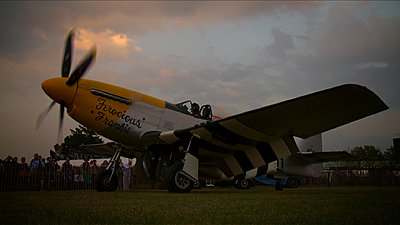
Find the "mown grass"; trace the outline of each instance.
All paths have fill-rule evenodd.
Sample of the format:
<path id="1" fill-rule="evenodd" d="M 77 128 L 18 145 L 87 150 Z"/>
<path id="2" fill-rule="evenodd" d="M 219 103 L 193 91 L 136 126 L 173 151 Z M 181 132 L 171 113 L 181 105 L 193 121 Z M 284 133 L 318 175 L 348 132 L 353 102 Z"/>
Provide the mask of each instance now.
<path id="1" fill-rule="evenodd" d="M 302 187 L 295 189 L 286 189 L 282 192 L 275 192 L 273 187 L 258 187 L 248 190 L 238 190 L 231 188 L 223 188 L 195 190 L 188 194 L 172 194 L 162 190 L 154 190 L 150 191 L 138 190 L 125 192 L 119 191 L 112 193 L 98 193 L 94 191 L 65 191 L 43 192 L 6 192 L 0 193 L 0 224 L 7 224 L 400 224 L 400 188 L 392 187 L 324 187 L 314 188 Z"/>

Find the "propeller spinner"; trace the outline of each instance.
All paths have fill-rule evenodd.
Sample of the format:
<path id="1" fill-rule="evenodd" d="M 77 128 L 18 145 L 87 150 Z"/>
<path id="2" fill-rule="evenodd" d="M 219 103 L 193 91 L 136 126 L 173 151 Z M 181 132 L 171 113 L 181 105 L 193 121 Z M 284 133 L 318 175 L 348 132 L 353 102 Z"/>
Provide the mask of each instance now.
<path id="1" fill-rule="evenodd" d="M 77 83 L 83 76 L 85 72 L 89 67 L 96 56 L 96 47 L 94 46 L 81 62 L 70 75 L 71 64 L 72 60 L 72 52 L 73 46 L 72 42 L 73 40 L 74 32 L 75 31 L 71 30 L 66 37 L 65 48 L 61 72 L 61 77 L 47 80 L 42 83 L 42 88 L 49 97 L 53 99 L 53 101 L 46 110 L 39 115 L 36 126 L 36 130 L 37 130 L 47 115 L 55 104 L 59 102 L 60 106 L 58 136 L 58 143 L 60 141 L 62 130 L 64 114 L 64 108 L 72 105 L 75 95 L 77 88 Z"/>

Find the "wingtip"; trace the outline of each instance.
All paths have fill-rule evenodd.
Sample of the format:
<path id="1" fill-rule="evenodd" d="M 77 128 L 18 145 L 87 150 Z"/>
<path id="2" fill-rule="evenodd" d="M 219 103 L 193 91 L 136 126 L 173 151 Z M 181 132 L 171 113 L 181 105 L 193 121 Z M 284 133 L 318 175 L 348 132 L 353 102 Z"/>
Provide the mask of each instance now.
<path id="1" fill-rule="evenodd" d="M 68 33 L 66 37 L 67 39 L 73 36 L 74 36 L 75 32 L 75 28 L 71 28 L 71 29 Z"/>

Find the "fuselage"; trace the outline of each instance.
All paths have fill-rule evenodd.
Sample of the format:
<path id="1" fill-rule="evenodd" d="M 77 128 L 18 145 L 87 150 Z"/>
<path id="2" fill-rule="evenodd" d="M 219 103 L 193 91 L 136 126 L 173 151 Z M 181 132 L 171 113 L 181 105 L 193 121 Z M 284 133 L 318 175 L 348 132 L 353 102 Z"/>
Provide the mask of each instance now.
<path id="1" fill-rule="evenodd" d="M 140 141 L 141 135 L 147 132 L 158 131 L 164 131 L 188 128 L 205 121 L 204 119 L 196 118 L 191 115 L 188 111 L 168 102 L 131 90 L 97 81 L 82 79 L 76 84 L 71 87 L 64 86 L 68 78 L 53 78 L 43 82 L 42 86 L 45 92 L 55 101 L 59 103 L 63 102 L 67 109 L 69 116 L 81 124 L 98 133 L 105 137 L 120 143 L 137 148 L 145 148 L 144 143 Z"/>

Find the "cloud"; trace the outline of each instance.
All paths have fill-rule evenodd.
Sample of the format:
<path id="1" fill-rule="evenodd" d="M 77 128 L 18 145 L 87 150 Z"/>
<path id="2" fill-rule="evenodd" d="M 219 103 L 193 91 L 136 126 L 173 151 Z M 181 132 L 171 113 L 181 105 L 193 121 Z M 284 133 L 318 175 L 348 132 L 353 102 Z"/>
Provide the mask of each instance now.
<path id="1" fill-rule="evenodd" d="M 150 58 L 149 59 L 152 61 L 162 61 L 163 59 L 159 56 L 152 55 L 148 57 Z"/>
<path id="2" fill-rule="evenodd" d="M 237 22 L 241 20 L 254 17 L 265 14 L 273 14 L 280 15 L 286 13 L 295 13 L 308 12 L 322 5 L 324 3 L 316 2 L 245 2 L 205 1 L 201 2 L 191 1 L 165 2 L 161 1 L 123 2 L 111 2 L 101 1 L 99 2 L 38 2 L 32 3 L 28 2 L 23 4 L 2 3 L 2 8 L 5 8 L 3 17 L 19 20 L 9 20 L 14 24 L 24 20 L 26 27 L 42 27 L 44 31 L 58 31 L 67 30 L 74 26 L 81 26 L 86 29 L 90 29 L 97 33 L 104 31 L 105 27 L 115 31 L 123 31 L 133 35 L 145 35 L 153 31 L 165 31 L 168 25 L 177 28 L 203 28 L 210 24 L 214 24 L 218 22 L 231 21 Z"/>
<path id="3" fill-rule="evenodd" d="M 98 52 L 100 56 L 106 59 L 118 60 L 123 59 L 128 59 L 132 52 L 142 52 L 143 48 L 139 44 L 138 42 L 128 37 L 127 34 L 117 33 L 109 29 L 107 29 L 99 33 L 96 33 L 86 29 L 81 28 L 76 31 L 76 36 L 75 45 L 78 50 L 82 50 L 86 51 L 90 49 L 95 43 L 98 47 Z"/>
<path id="4" fill-rule="evenodd" d="M 325 59 L 333 59 L 337 62 L 343 65 L 352 65 L 362 63 L 378 62 L 385 63 L 391 66 L 398 64 L 395 59 L 400 58 L 400 47 L 397 43 L 400 38 L 400 32 L 396 32 L 400 26 L 400 22 L 399 18 L 391 18 L 387 19 L 378 17 L 374 15 L 367 16 L 363 18 L 359 18 L 349 8 L 341 5 L 331 7 L 328 17 L 317 25 L 317 28 L 310 29 L 311 40 L 307 44 L 307 46 L 314 49 L 317 53 L 314 58 L 316 62 L 326 64 L 331 63 Z"/>
<path id="5" fill-rule="evenodd" d="M 137 77 L 136 82 L 135 80 L 135 85 L 140 86 L 141 86 L 164 89 L 167 88 L 177 86 L 180 84 L 184 84 L 186 80 L 189 76 L 188 72 L 185 70 L 171 66 L 169 67 L 161 68 L 151 76 L 145 76 Z"/>
<path id="6" fill-rule="evenodd" d="M 143 48 L 139 46 L 134 46 L 134 50 L 138 52 L 142 52 L 143 50 Z"/>
<path id="7" fill-rule="evenodd" d="M 395 40 L 400 40 L 400 32 L 396 32 L 400 26 L 400 21 L 399 17 L 385 18 L 379 17 L 375 14 L 367 14 L 360 16 L 347 4 L 334 4 L 328 8 L 328 13 L 320 15 L 317 19 L 310 16 L 305 19 L 306 25 L 302 35 L 290 33 L 280 28 L 273 28 L 272 33 L 273 42 L 263 49 L 262 57 L 258 65 L 265 68 L 265 75 L 268 75 L 268 79 L 276 80 L 282 92 L 278 90 L 278 94 L 294 95 L 346 83 L 361 83 L 377 90 L 385 88 L 399 94 L 395 89 L 394 83 L 400 82 L 399 77 L 395 74 L 399 71 L 400 47 Z"/>
<path id="8" fill-rule="evenodd" d="M 227 97 L 233 99 L 231 98 L 236 98 L 241 97 L 245 94 L 243 92 L 237 89 L 238 85 L 237 83 L 233 82 L 226 82 L 218 80 L 215 81 L 211 83 L 210 89 L 214 90 L 215 93 L 220 97 L 225 98 Z"/>

